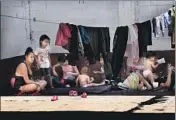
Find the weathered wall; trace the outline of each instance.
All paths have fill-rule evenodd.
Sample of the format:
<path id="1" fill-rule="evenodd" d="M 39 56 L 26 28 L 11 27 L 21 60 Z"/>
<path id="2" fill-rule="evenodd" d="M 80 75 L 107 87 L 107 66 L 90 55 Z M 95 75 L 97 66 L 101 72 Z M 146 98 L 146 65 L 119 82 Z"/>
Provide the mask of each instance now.
<path id="1" fill-rule="evenodd" d="M 63 22 L 67 22 L 72 23 L 77 25 L 98 26 L 106 26 L 110 27 L 111 41 L 111 50 L 112 48 L 112 42 L 115 30 L 117 26 L 127 25 L 138 22 L 142 22 L 147 20 L 152 19 L 152 17 L 156 16 L 168 10 L 172 6 L 173 2 L 171 1 L 85 1 L 78 2 L 80 1 L 30 1 L 30 4 L 26 1 L 2 1 L 1 6 L 1 14 L 11 16 L 25 18 L 29 18 L 33 19 L 34 17 L 38 20 L 54 22 L 54 23 L 49 23 L 35 22 L 27 20 L 7 17 L 1 17 L 1 58 L 7 58 L 22 55 L 27 47 L 30 46 L 34 48 L 38 47 L 38 40 L 41 34 L 48 34 L 52 39 L 51 44 L 53 47 L 55 41 L 56 33 L 58 28 L 58 24 L 54 24 L 56 22 L 58 23 Z M 170 38 L 166 38 L 163 40 L 155 40 L 153 43 L 155 44 L 149 49 L 160 50 L 165 50 L 170 49 Z M 32 40 L 30 40 L 30 31 L 32 34 Z M 164 44 L 166 46 L 160 46 Z"/>

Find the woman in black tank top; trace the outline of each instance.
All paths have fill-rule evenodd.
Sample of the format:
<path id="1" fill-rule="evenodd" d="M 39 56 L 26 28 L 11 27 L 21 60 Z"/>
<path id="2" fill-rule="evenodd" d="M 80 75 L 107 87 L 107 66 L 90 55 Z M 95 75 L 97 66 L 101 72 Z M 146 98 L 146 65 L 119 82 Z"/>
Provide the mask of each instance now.
<path id="1" fill-rule="evenodd" d="M 24 62 L 23 62 L 20 64 L 18 66 L 15 73 L 15 77 L 13 78 L 15 78 L 14 87 L 20 94 L 24 93 L 39 92 L 45 88 L 47 83 L 44 80 L 34 81 L 32 75 L 31 65 L 34 61 L 34 54 L 32 48 L 28 47 L 30 48 L 27 48 L 25 54 L 25 58 Z"/>

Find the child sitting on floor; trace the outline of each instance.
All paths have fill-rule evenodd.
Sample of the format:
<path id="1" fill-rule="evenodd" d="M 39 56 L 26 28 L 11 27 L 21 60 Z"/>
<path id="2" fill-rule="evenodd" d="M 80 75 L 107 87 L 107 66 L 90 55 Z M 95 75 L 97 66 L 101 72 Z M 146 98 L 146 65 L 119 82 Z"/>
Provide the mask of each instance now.
<path id="1" fill-rule="evenodd" d="M 143 76 L 150 81 L 150 82 L 154 88 L 158 87 L 158 85 L 156 81 L 155 83 L 155 79 L 157 79 L 157 76 L 153 73 L 154 71 L 158 66 L 159 65 L 156 61 L 156 56 L 153 52 L 149 52 L 151 53 L 148 53 L 147 58 L 144 62 L 144 67 Z"/>
<path id="2" fill-rule="evenodd" d="M 101 84 L 91 83 L 95 80 L 94 79 L 89 77 L 88 74 L 88 67 L 84 66 L 85 67 L 82 67 L 81 71 L 81 75 L 78 76 L 76 81 L 76 85 L 81 87 L 85 87 L 98 86 L 103 84 Z"/>

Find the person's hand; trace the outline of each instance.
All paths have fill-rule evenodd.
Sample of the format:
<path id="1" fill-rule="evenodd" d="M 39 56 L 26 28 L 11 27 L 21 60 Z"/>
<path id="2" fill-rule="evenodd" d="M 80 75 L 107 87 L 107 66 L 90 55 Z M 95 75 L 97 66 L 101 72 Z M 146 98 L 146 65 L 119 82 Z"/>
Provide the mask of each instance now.
<path id="1" fill-rule="evenodd" d="M 171 64 L 168 64 L 168 71 L 170 72 L 174 70 L 174 68 L 175 67 L 171 66 Z"/>
<path id="2" fill-rule="evenodd" d="M 54 70 L 53 74 L 54 76 L 58 76 L 58 75 Z"/>

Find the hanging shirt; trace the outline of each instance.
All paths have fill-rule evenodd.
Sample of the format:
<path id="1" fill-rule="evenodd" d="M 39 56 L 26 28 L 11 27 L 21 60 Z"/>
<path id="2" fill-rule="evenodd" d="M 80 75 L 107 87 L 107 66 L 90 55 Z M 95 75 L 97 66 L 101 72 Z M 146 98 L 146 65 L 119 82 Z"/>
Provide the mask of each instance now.
<path id="1" fill-rule="evenodd" d="M 58 32 L 57 32 L 55 45 L 60 46 L 64 46 L 68 44 L 69 40 L 70 37 L 71 39 L 71 31 L 68 25 L 64 23 L 60 23 L 59 26 Z"/>
<path id="2" fill-rule="evenodd" d="M 160 24 L 161 30 L 164 34 L 165 25 L 164 20 L 164 15 L 163 14 L 159 16 Z"/>
<path id="3" fill-rule="evenodd" d="M 160 17 L 158 15 L 156 18 L 156 35 L 158 38 L 161 30 L 160 25 Z"/>
<path id="4" fill-rule="evenodd" d="M 128 27 L 129 29 L 128 38 L 126 50 L 125 55 L 127 58 L 127 65 L 129 66 L 133 65 L 133 63 L 138 61 L 139 59 L 139 51 L 138 40 L 138 36 L 137 32 L 138 34 L 137 26 L 135 25 L 129 25 Z"/>
<path id="5" fill-rule="evenodd" d="M 168 28 L 169 23 L 170 25 L 169 15 L 167 11 L 165 14 L 164 12 L 164 18 L 166 23 L 165 23 Z"/>
<path id="6" fill-rule="evenodd" d="M 78 26 L 82 40 L 83 43 L 88 44 L 90 43 L 90 37 L 85 27 L 83 26 Z"/>
<path id="7" fill-rule="evenodd" d="M 49 68 L 50 67 L 49 54 L 49 47 L 48 47 L 44 49 L 42 48 L 37 48 L 35 52 L 33 53 L 37 56 L 39 68 Z"/>

